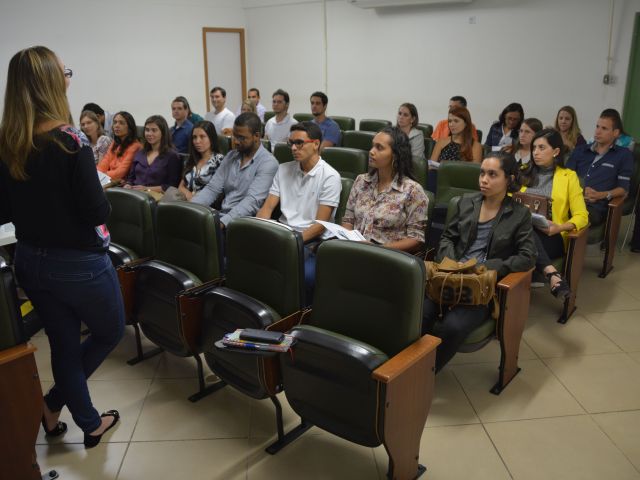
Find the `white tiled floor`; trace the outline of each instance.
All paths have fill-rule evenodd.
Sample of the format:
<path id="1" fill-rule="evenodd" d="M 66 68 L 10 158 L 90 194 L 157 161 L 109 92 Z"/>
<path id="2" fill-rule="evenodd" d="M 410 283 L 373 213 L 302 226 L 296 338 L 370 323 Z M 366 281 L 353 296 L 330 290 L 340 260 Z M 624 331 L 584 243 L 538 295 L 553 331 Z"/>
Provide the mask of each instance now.
<path id="1" fill-rule="evenodd" d="M 556 323 L 560 305 L 543 289 L 536 289 L 520 353 L 521 372 L 499 397 L 487 392 L 496 380 L 499 351 L 496 341 L 474 354 L 459 354 L 436 379 L 436 393 L 421 443 L 420 459 L 428 468 L 426 479 L 563 479 L 640 479 L 640 281 L 640 254 L 617 253 L 614 271 L 604 280 L 596 277 L 600 259 L 598 252 L 590 249 L 578 297 L 578 310 L 566 325 Z M 263 452 L 276 433 L 271 402 L 253 400 L 228 387 L 192 405 L 186 398 L 197 389 L 194 362 L 164 354 L 132 367 L 124 362 L 134 354 L 133 334 L 132 330 L 91 379 L 90 387 L 97 409 L 119 408 L 123 421 L 95 450 L 85 451 L 81 443 L 81 434 L 67 413 L 62 414 L 70 429 L 61 441 L 48 443 L 41 434 L 36 448 L 43 471 L 54 467 L 64 480 L 180 478 L 199 480 L 272 479 L 384 479 L 388 460 L 384 448 L 363 448 L 314 428 L 274 457 Z M 46 336 L 34 337 L 43 389 L 52 382 Z M 295 426 L 297 418 L 282 396 L 286 429 Z"/>

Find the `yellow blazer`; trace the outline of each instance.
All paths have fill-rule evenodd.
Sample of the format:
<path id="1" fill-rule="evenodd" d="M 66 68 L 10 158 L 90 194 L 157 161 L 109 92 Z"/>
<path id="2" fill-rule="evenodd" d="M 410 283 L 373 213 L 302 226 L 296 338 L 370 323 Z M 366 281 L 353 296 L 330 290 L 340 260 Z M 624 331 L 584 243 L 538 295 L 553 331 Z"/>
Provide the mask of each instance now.
<path id="1" fill-rule="evenodd" d="M 588 225 L 588 216 L 582 188 L 579 183 L 579 179 L 575 171 L 557 166 L 555 170 L 553 178 L 551 198 L 552 200 L 552 221 L 558 225 L 568 222 L 575 224 L 577 231 Z M 568 243 L 568 232 L 564 231 L 560 233 L 563 237 L 565 249 Z M 520 192 L 524 192 L 528 189 L 524 185 Z"/>

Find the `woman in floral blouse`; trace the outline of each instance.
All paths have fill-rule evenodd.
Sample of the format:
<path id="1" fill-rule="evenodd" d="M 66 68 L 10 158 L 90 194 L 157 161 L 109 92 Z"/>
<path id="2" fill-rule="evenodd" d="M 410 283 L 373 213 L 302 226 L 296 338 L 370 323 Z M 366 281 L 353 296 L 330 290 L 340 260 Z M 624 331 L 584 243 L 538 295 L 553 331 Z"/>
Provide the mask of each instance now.
<path id="1" fill-rule="evenodd" d="M 359 230 L 368 241 L 391 248 L 411 252 L 419 250 L 425 242 L 428 200 L 420 184 L 415 181 L 411 172 L 411 148 L 408 137 L 397 127 L 387 127 L 374 136 L 372 148 L 369 153 L 369 173 L 359 175 L 356 179 L 349 196 L 342 222 L 345 228 Z"/>
<path id="2" fill-rule="evenodd" d="M 97 164 L 107 152 L 112 142 L 112 138 L 104 134 L 104 131 L 97 116 L 93 111 L 86 110 L 81 113 L 80 122 L 81 130 L 84 132 L 88 139 L 94 155 L 95 163 Z"/>

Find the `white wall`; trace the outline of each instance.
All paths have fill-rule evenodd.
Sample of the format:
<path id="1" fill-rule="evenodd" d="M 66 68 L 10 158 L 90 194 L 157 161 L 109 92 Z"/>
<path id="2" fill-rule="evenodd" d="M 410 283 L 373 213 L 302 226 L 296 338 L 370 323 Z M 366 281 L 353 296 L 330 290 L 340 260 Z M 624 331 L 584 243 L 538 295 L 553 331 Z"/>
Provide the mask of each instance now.
<path id="1" fill-rule="evenodd" d="M 244 27 L 244 12 L 240 3 L 233 0 L 111 0 L 107 2 L 94 0 L 61 0 L 49 1 L 25 0 L 0 0 L 0 93 L 5 91 L 6 69 L 10 59 L 19 49 L 42 43 L 55 51 L 67 66 L 73 69 L 74 76 L 68 93 L 73 115 L 77 123 L 80 110 L 85 103 L 94 101 L 110 112 L 126 109 L 132 113 L 138 124 L 142 124 L 148 115 L 161 114 L 171 123 L 170 101 L 177 95 L 187 96 L 194 111 L 204 114 L 206 103 L 202 38 L 202 27 Z"/>
<path id="2" fill-rule="evenodd" d="M 181 93 L 190 100 L 195 112 L 206 112 L 201 27 L 246 27 L 248 85 L 261 88 L 263 102 L 269 110 L 271 92 L 281 87 L 292 94 L 292 111 L 309 111 L 308 96 L 314 89 L 326 90 L 330 98 L 329 114 L 394 119 L 398 104 L 408 100 L 417 104 L 422 120 L 432 123 L 444 117 L 449 96 L 461 93 L 467 97 L 475 124 L 485 131 L 505 104 L 520 100 L 528 116 L 535 116 L 550 124 L 559 106 L 567 103 L 576 106 L 585 134 L 590 137 L 597 112 L 608 106 L 622 109 L 634 14 L 640 10 L 640 0 L 616 0 L 612 56 L 615 85 L 603 86 L 609 34 L 610 0 L 474 0 L 472 4 L 362 10 L 342 0 L 112 0 L 105 2 L 94 0 L 0 0 L 0 92 L 4 92 L 6 66 L 13 53 L 29 45 L 44 44 L 54 49 L 75 72 L 69 94 L 75 119 L 84 103 L 94 101 L 111 111 L 128 108 L 140 124 L 149 114 L 160 113 L 170 119 L 170 100 Z M 472 15 L 477 23 L 468 23 Z"/>
<path id="3" fill-rule="evenodd" d="M 614 85 L 603 85 L 602 78 L 606 70 L 609 30 L 610 0 L 478 0 L 466 5 L 407 7 L 364 10 L 340 0 L 298 2 L 293 5 L 280 5 L 291 0 L 246 0 L 246 17 L 250 66 L 249 83 L 263 89 L 263 98 L 267 104 L 269 93 L 279 86 L 292 93 L 292 111 L 308 111 L 308 94 L 316 88 L 326 88 L 330 99 L 329 114 L 394 119 L 398 104 L 409 100 L 417 105 L 422 121 L 433 123 L 445 116 L 448 98 L 459 93 L 467 97 L 474 122 L 485 131 L 507 103 L 518 101 L 523 104 L 526 116 L 536 116 L 546 124 L 552 122 L 559 107 L 567 103 L 576 107 L 585 135 L 590 137 L 598 113 L 607 106 L 622 109 L 634 14 L 640 10 L 640 0 L 616 0 L 612 48 Z M 326 71 L 324 63 L 323 35 L 325 28 L 322 6 L 326 6 L 327 58 Z M 470 17 L 475 17 L 476 24 L 469 24 Z"/>

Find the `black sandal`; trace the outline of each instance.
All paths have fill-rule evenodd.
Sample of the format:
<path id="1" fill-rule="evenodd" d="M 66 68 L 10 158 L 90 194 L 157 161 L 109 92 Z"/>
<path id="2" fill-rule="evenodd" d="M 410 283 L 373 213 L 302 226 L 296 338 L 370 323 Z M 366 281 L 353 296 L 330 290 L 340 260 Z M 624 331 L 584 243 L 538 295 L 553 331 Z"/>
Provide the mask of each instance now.
<path id="1" fill-rule="evenodd" d="M 545 274 L 550 283 L 552 277 L 557 277 L 560 279 L 555 286 L 551 288 L 551 293 L 557 298 L 566 299 L 572 294 L 570 287 L 568 283 L 559 272 L 556 271 Z"/>
<path id="2" fill-rule="evenodd" d="M 118 410 L 110 410 L 101 414 L 101 418 L 109 416 L 114 418 L 113 419 L 112 423 L 104 430 L 102 434 L 98 435 L 91 435 L 87 433 L 84 434 L 84 442 L 85 448 L 92 448 L 98 445 L 103 435 L 118 423 L 120 416 Z"/>
<path id="3" fill-rule="evenodd" d="M 56 437 L 66 433 L 67 429 L 67 423 L 60 421 L 57 422 L 55 427 L 50 430 L 47 427 L 46 419 L 43 413 L 41 421 L 46 436 L 52 437 Z"/>

